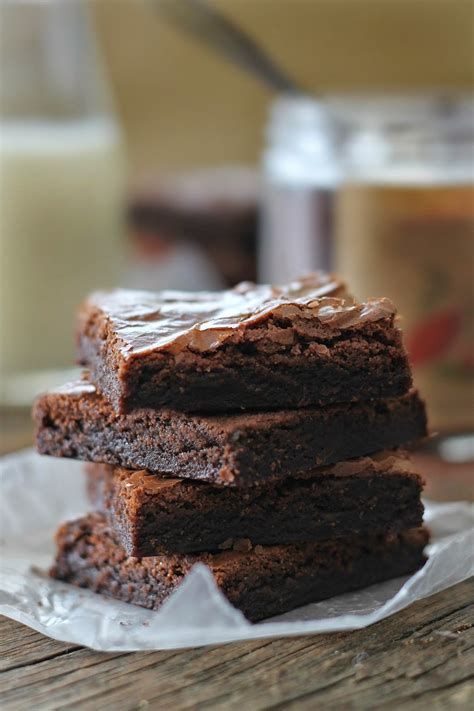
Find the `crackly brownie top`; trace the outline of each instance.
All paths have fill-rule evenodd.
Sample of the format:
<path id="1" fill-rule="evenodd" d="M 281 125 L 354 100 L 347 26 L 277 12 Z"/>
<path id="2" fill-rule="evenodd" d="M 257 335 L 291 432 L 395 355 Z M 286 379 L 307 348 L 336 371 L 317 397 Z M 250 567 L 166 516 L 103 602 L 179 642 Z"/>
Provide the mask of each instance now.
<path id="1" fill-rule="evenodd" d="M 119 346 L 124 358 L 155 351 L 166 351 L 177 353 L 186 348 L 202 352 L 216 349 L 236 331 L 259 323 L 273 316 L 282 319 L 316 319 L 321 323 L 336 328 L 351 328 L 368 321 L 392 318 L 395 312 L 393 304 L 386 298 L 372 299 L 359 304 L 349 295 L 343 282 L 333 274 L 315 273 L 284 286 L 257 285 L 245 282 L 232 289 L 218 292 L 194 292 L 168 291 L 154 292 L 121 289 L 94 292 L 81 308 L 80 318 L 83 324 L 104 315 L 115 337 L 119 338 Z"/>

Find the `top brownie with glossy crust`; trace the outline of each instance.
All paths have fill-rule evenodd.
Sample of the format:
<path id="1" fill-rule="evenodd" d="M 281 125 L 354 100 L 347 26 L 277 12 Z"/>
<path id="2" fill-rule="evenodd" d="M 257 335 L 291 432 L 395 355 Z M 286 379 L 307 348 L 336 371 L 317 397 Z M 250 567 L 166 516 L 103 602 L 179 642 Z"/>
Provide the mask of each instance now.
<path id="1" fill-rule="evenodd" d="M 82 306 L 79 313 L 78 338 L 79 362 L 90 369 L 92 380 L 117 411 L 122 413 L 143 407 L 166 407 L 187 411 L 231 411 L 243 409 L 283 409 L 390 397 L 405 393 L 411 386 L 410 369 L 400 332 L 395 323 L 395 308 L 388 299 L 380 298 L 358 303 L 348 294 L 343 283 L 335 276 L 318 273 L 282 287 L 261 286 L 245 283 L 224 292 L 153 292 L 126 290 L 93 293 Z"/>

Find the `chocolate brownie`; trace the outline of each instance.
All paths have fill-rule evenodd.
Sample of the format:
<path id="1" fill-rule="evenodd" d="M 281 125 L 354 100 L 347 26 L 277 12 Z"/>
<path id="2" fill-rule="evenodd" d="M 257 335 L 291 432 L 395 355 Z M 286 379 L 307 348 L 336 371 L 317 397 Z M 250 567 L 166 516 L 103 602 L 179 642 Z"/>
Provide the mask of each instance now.
<path id="1" fill-rule="evenodd" d="M 115 530 L 121 545 L 129 555 L 143 557 L 171 551 L 178 552 L 214 551 L 231 547 L 234 540 L 248 539 L 254 544 L 268 545 L 381 532 L 395 532 L 422 525 L 423 507 L 420 500 L 422 482 L 405 452 L 385 452 L 373 456 L 342 462 L 310 472 L 304 477 L 270 481 L 254 487 L 226 488 L 206 483 L 160 477 L 145 470 L 135 471 L 98 464 L 86 464 L 88 487 L 94 507 L 106 513 L 109 523 Z"/>
<path id="2" fill-rule="evenodd" d="M 43 395 L 35 402 L 34 415 L 37 426 L 36 442 L 39 453 L 116 465 L 132 469 L 144 468 L 182 478 L 192 478 L 224 484 L 250 484 L 269 478 L 284 478 L 306 470 L 400 445 L 424 436 L 426 432 L 426 419 L 424 406 L 415 391 L 391 399 L 273 412 L 241 413 L 229 415 L 194 415 L 165 410 L 141 409 L 126 415 L 118 415 L 108 401 L 88 381 L 80 381 Z"/>
<path id="3" fill-rule="evenodd" d="M 80 309 L 78 331 L 79 362 L 90 369 L 92 380 L 117 411 L 122 413 L 143 407 L 212 412 L 246 409 L 285 409 L 389 397 L 405 393 L 411 387 L 411 374 L 400 331 L 395 324 L 395 308 L 389 300 L 381 298 L 358 303 L 348 295 L 343 284 L 335 276 L 318 273 L 284 287 L 258 286 L 244 282 L 233 289 L 221 292 L 155 292 L 120 290 L 93 293 Z"/>
<path id="4" fill-rule="evenodd" d="M 200 562 L 209 566 L 218 586 L 231 602 L 252 621 L 282 613 L 308 603 L 367 586 L 386 579 L 412 573 L 424 564 L 423 550 L 428 540 L 426 529 L 411 529 L 405 532 L 325 540 L 318 542 L 265 547 L 237 546 L 235 550 L 212 554 L 170 554 L 140 559 L 127 556 L 101 514 L 91 514 L 83 518 L 63 524 L 57 533 L 57 554 L 55 563 L 50 572 L 52 577 L 128 602 L 152 609 L 158 608 L 177 587 L 195 563 Z"/>

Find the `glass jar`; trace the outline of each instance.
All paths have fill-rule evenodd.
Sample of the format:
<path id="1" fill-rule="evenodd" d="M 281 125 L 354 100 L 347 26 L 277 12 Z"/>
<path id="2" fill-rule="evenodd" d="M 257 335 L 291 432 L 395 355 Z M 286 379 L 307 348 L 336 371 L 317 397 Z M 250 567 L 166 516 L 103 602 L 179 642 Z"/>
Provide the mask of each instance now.
<path id="1" fill-rule="evenodd" d="M 339 178 L 336 138 L 332 120 L 323 104 L 310 98 L 300 97 L 281 97 L 272 105 L 266 135 L 267 145 L 263 158 L 263 189 L 259 252 L 259 277 L 262 282 L 283 283 L 314 269 L 330 269 L 332 260 L 333 197 Z"/>
<path id="2" fill-rule="evenodd" d="M 45 0 L 0 0 L 1 35 L 0 132 L 0 399 L 5 404 L 27 404 L 36 392 L 54 381 L 51 371 L 72 365 L 74 361 L 74 322 L 77 305 L 87 292 L 94 288 L 114 285 L 119 280 L 124 178 L 120 132 L 112 107 L 86 6 L 81 1 Z"/>
<path id="3" fill-rule="evenodd" d="M 427 401 L 431 430 L 446 432 L 472 431 L 474 427 L 474 353 L 473 349 L 474 311 L 473 273 L 474 243 L 474 103 L 470 97 L 389 97 L 342 101 L 333 105 L 345 126 L 345 181 L 338 195 L 336 210 L 336 266 L 357 297 L 384 295 L 393 299 L 399 311 L 416 383 Z"/>

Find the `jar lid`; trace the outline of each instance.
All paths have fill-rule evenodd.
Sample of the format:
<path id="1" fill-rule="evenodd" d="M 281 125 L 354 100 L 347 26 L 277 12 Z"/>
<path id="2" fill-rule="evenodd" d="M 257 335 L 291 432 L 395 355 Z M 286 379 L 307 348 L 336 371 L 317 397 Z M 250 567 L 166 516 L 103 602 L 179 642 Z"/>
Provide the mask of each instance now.
<path id="1" fill-rule="evenodd" d="M 344 139 L 344 160 L 346 176 L 372 182 L 406 184 L 435 184 L 472 181 L 474 160 L 474 99 L 471 95 L 449 94 L 409 96 L 396 95 L 384 96 L 335 97 L 328 102 L 342 128 Z"/>
<path id="2" fill-rule="evenodd" d="M 308 96 L 288 96 L 280 96 L 271 106 L 266 132 L 267 146 L 263 159 L 264 170 L 269 179 L 279 183 L 298 186 L 307 186 L 332 187 L 340 177 L 337 156 L 337 142 L 335 126 L 332 116 L 323 102 Z"/>

